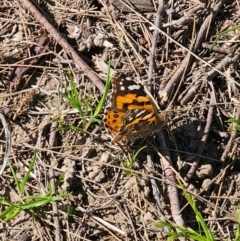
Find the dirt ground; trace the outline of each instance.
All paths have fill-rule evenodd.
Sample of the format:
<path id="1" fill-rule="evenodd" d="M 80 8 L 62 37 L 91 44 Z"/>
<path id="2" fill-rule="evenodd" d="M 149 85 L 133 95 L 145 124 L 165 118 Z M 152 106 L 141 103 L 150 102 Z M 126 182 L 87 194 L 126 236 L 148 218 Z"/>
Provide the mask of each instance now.
<path id="1" fill-rule="evenodd" d="M 201 233 L 193 212 L 176 180 L 180 180 L 195 200 L 198 209 L 217 240 L 234 240 L 237 228 L 240 177 L 239 172 L 239 134 L 237 124 L 229 123 L 229 119 L 240 120 L 239 95 L 240 86 L 239 65 L 240 31 L 237 26 L 240 21 L 240 0 L 230 1 L 182 1 L 128 1 L 128 5 L 119 0 L 75 0 L 29 1 L 37 7 L 35 13 L 27 0 L 12 1 L 0 0 L 0 67 L 1 111 L 10 127 L 11 135 L 11 151 L 8 158 L 20 181 L 25 176 L 36 150 L 36 162 L 22 196 L 44 196 L 48 191 L 49 182 L 56 196 L 63 190 L 63 196 L 59 201 L 20 211 L 18 215 L 5 222 L 4 217 L 0 214 L 0 240 L 145 240 L 167 240 L 166 230 L 156 226 L 157 221 L 164 220 L 170 223 L 180 223 Z M 103 94 L 106 77 L 106 65 L 109 60 L 113 70 L 131 77 L 137 82 L 149 87 L 152 96 L 163 113 L 167 113 L 167 122 L 163 130 L 133 142 L 115 143 L 109 135 L 103 123 L 104 106 L 99 114 L 91 118 Z M 27 201 L 20 195 L 8 164 L 1 177 L 0 197 L 18 205 Z M 80 98 L 82 114 L 66 100 L 64 94 L 69 93 L 71 75 Z M 1 155 L 3 161 L 6 148 L 6 137 L 1 123 Z M 55 182 L 63 172 L 65 177 L 59 186 Z M 57 32 L 61 34 L 61 38 L 47 25 L 47 19 Z M 70 47 L 63 47 L 62 38 L 66 40 Z M 0 212 L 8 207 L 1 202 Z M 211 52 L 211 45 L 219 37 Z M 72 48 L 77 52 L 76 56 L 71 52 Z M 130 166 L 129 161 L 134 159 L 134 164 Z M 154 26 L 160 27 L 158 33 Z M 142 147 L 146 147 L 136 155 Z"/>

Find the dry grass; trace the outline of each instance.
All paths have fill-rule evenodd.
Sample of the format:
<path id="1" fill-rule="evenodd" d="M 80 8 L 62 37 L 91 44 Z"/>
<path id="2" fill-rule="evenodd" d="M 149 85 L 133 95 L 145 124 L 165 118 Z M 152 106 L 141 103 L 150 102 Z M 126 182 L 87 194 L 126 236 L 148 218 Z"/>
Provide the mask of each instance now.
<path id="1" fill-rule="evenodd" d="M 29 183 L 25 195 L 41 194 L 46 192 L 46 184 L 54 177 L 66 172 L 64 182 L 61 188 L 69 192 L 69 200 L 66 199 L 54 206 L 43 206 L 34 208 L 35 217 L 24 211 L 16 218 L 7 223 L 1 223 L 1 240 L 27 240 L 25 234 L 33 240 L 164 240 L 164 231 L 156 228 L 155 223 L 161 217 L 170 222 L 174 221 L 171 211 L 168 183 L 161 165 L 165 153 L 162 144 L 155 136 L 148 136 L 149 143 L 142 140 L 137 141 L 130 147 L 123 147 L 111 142 L 102 122 L 102 113 L 97 118 L 100 122 L 87 123 L 87 131 L 83 131 L 83 120 L 76 111 L 66 100 L 61 93 L 69 89 L 69 80 L 68 69 L 72 73 L 75 85 L 80 94 L 84 116 L 88 119 L 102 96 L 100 85 L 96 87 L 83 71 L 62 48 L 52 35 L 47 33 L 42 25 L 17 1 L 0 0 L 0 64 L 1 112 L 6 115 L 11 126 L 12 148 L 10 160 L 20 176 L 25 173 L 33 155 L 34 149 L 38 150 L 36 168 Z M 219 240 L 233 238 L 236 230 L 237 210 L 239 202 L 239 133 L 226 122 L 229 118 L 240 119 L 238 103 L 239 95 L 239 30 L 228 32 L 222 37 L 213 51 L 209 53 L 209 47 L 220 32 L 239 24 L 240 1 L 225 1 L 217 13 L 212 10 L 218 4 L 211 0 L 205 6 L 197 1 L 181 1 L 165 3 L 161 19 L 162 27 L 156 42 L 151 91 L 161 109 L 169 109 L 169 118 L 167 127 L 163 132 L 176 174 L 187 182 L 189 192 L 195 195 L 198 207 L 208 221 L 208 225 Z M 106 0 L 92 1 L 85 0 L 75 1 L 53 0 L 55 1 L 36 1 L 40 10 L 78 53 L 85 62 L 104 80 L 102 71 L 97 68 L 96 59 L 106 62 L 110 60 L 114 69 L 135 77 L 136 81 L 146 84 L 151 72 L 150 50 L 154 41 L 153 28 L 156 10 L 147 13 L 125 12 L 119 11 Z M 21 67 L 30 56 L 30 49 L 45 33 L 50 39 L 49 45 L 39 60 L 21 76 L 18 86 L 10 93 L 6 93 L 16 66 Z M 18 201 L 17 192 L 9 168 L 5 169 L 2 178 L 1 196 L 13 201 Z M 181 214 L 186 225 L 199 230 L 193 213 L 179 191 Z M 132 176 L 126 174 L 124 165 L 131 155 L 144 145 L 148 146 L 136 159 Z M 154 179 L 160 193 L 156 194 L 150 177 Z M 67 212 L 68 203 L 71 208 L 71 216 Z M 161 205 L 162 213 L 156 203 L 158 199 Z M 153 163 L 151 168 L 149 165 L 149 155 Z M 1 135 L 2 143 L 4 149 L 4 134 Z M 57 133 L 52 130 L 53 126 L 58 127 Z"/>

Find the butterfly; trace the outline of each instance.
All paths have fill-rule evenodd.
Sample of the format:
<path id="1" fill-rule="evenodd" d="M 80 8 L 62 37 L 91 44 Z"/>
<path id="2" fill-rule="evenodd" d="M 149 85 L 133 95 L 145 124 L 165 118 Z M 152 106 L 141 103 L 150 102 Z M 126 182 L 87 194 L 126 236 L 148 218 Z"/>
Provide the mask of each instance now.
<path id="1" fill-rule="evenodd" d="M 157 111 L 158 109 L 151 98 L 147 95 L 143 87 L 135 82 L 129 77 L 124 74 L 120 73 L 115 73 L 112 79 L 112 92 L 111 92 L 108 104 L 105 109 L 104 118 L 104 122 L 106 127 L 108 131 L 113 137 L 115 142 L 119 142 L 121 140 L 125 140 L 130 141 L 144 137 L 148 136 L 150 133 L 159 131 L 162 128 L 166 121 L 166 113 Z"/>

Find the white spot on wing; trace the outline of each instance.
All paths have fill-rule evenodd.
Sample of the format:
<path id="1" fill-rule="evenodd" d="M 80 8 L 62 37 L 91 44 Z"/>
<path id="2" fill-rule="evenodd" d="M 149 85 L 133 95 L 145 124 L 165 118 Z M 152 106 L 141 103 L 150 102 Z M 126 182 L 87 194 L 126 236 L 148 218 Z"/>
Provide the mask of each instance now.
<path id="1" fill-rule="evenodd" d="M 130 90 L 137 90 L 141 88 L 141 86 L 136 84 L 137 85 L 129 85 L 128 88 Z"/>
<path id="2" fill-rule="evenodd" d="M 125 89 L 124 85 L 123 87 L 122 85 L 120 88 L 121 91 L 124 91 Z"/>

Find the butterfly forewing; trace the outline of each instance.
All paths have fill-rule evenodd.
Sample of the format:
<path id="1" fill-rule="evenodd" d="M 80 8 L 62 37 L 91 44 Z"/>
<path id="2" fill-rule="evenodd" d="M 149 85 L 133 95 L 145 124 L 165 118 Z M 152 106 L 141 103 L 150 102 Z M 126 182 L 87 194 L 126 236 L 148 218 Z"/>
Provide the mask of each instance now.
<path id="1" fill-rule="evenodd" d="M 112 86 L 113 90 L 112 95 L 112 100 L 113 108 L 114 108 L 118 111 L 123 111 L 125 112 L 131 109 L 145 109 L 153 111 L 153 106 L 151 102 L 151 100 L 146 94 L 143 87 L 140 85 L 136 83 L 129 77 L 127 77 L 123 74 L 116 74 L 113 79 L 112 82 Z"/>

